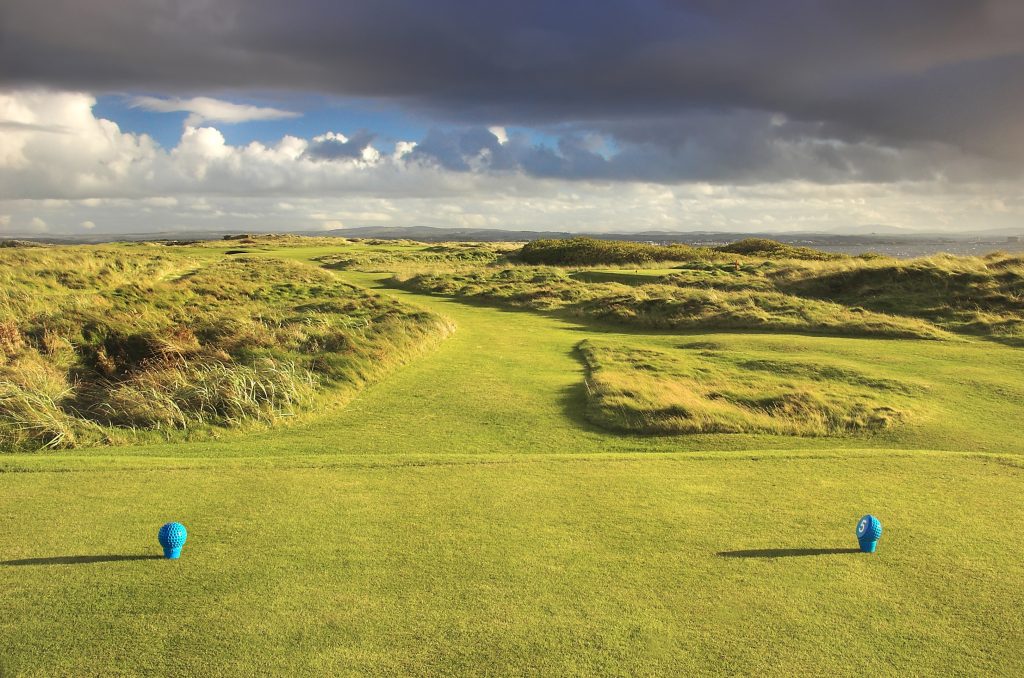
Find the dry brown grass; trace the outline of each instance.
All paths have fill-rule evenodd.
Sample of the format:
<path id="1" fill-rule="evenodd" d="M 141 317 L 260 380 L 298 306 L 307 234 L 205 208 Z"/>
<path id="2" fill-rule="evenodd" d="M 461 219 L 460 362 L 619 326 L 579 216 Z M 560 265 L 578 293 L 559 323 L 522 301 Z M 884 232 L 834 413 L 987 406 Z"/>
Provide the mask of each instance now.
<path id="1" fill-rule="evenodd" d="M 871 432 L 893 427 L 905 419 L 912 386 L 835 366 L 760 359 L 745 355 L 728 354 L 706 349 L 683 348 L 671 353 L 584 341 L 578 348 L 586 366 L 587 414 L 592 421 L 609 429 L 649 434 L 716 433 L 765 433 L 808 436 L 822 436 Z"/>

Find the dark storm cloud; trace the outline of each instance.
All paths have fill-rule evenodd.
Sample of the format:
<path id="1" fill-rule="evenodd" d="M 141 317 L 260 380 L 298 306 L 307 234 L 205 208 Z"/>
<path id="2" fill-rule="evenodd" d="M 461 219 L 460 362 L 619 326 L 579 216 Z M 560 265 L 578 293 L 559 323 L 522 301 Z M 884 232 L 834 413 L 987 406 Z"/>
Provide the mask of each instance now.
<path id="1" fill-rule="evenodd" d="M 1006 162 L 1024 159 L 1024 4 L 1018 0 L 745 0 L 512 1 L 294 0 L 288 3 L 265 0 L 5 0 L 0 11 L 0 80 L 10 85 L 37 84 L 68 88 L 173 92 L 283 90 L 383 98 L 450 123 L 563 126 L 564 138 L 557 150 L 519 142 L 504 147 L 471 126 L 476 140 L 435 135 L 423 140 L 417 153 L 452 169 L 464 169 L 472 152 L 488 147 L 490 167 L 525 168 L 538 175 L 655 179 L 791 176 L 827 181 L 858 176 L 882 179 L 903 168 L 912 175 L 930 172 L 936 156 L 922 151 L 937 143 Z M 908 149 L 931 160 L 911 167 L 903 157 L 887 165 L 879 147 Z M 610 158 L 588 146 L 587 133 L 605 134 L 617 143 L 620 153 Z M 773 126 L 772 114 L 781 114 L 787 123 Z"/>
<path id="2" fill-rule="evenodd" d="M 861 182 L 880 183 L 902 180 L 930 180 L 942 176 L 955 180 L 976 179 L 980 174 L 975 164 L 967 161 L 953 149 L 934 145 L 907 148 L 901 151 L 850 140 L 843 142 L 822 136 L 823 124 L 788 121 L 776 115 L 752 111 L 690 113 L 656 120 L 605 122 L 589 126 L 563 125 L 549 129 L 551 141 L 537 142 L 524 133 L 512 131 L 504 144 L 488 129 L 475 127 L 430 131 L 405 161 L 433 164 L 451 171 L 521 172 L 539 178 L 650 182 L 668 184 L 701 181 L 716 183 L 746 184 L 766 181 L 802 180 L 823 183 Z M 986 170 L 1012 176 L 1015 166 L 990 162 Z"/>

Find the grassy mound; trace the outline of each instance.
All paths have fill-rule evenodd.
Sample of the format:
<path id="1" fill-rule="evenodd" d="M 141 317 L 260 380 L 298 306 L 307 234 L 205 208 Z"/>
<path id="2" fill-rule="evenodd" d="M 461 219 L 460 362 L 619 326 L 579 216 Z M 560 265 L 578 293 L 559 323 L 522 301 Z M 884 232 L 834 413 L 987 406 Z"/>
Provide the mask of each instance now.
<path id="1" fill-rule="evenodd" d="M 701 349 L 683 349 L 672 353 L 619 346 L 608 346 L 585 341 L 578 346 L 587 370 L 587 416 L 594 423 L 614 430 L 650 434 L 717 433 L 764 433 L 817 436 L 870 432 L 889 428 L 903 421 L 906 412 L 893 404 L 903 405 L 914 389 L 900 381 L 868 375 L 842 366 L 812 364 Z"/>
<path id="2" fill-rule="evenodd" d="M 831 335 L 937 339 L 946 338 L 947 334 L 925 321 L 850 308 L 833 302 L 804 298 L 779 292 L 738 288 L 734 290 L 712 289 L 666 284 L 659 280 L 647 285 L 588 282 L 557 268 L 519 266 L 500 269 L 486 269 L 465 273 L 424 273 L 405 279 L 402 284 L 418 291 L 466 297 L 522 308 L 563 312 L 578 317 L 596 318 L 645 328 L 666 329 L 693 329 L 706 328 L 768 330 Z"/>
<path id="3" fill-rule="evenodd" d="M 694 247 L 683 244 L 656 245 L 627 241 L 605 240 L 583 237 L 578 238 L 537 240 L 526 244 L 516 256 L 521 261 L 531 265 L 577 266 L 632 265 L 674 261 L 712 260 L 731 254 L 768 259 L 787 259 L 817 261 L 828 261 L 850 259 L 847 255 L 826 252 L 804 247 L 794 246 L 767 239 L 751 238 L 715 248 Z"/>
<path id="4" fill-rule="evenodd" d="M 569 239 L 548 239 L 529 242 L 518 252 L 517 257 L 525 263 L 536 265 L 569 266 L 586 266 L 632 264 L 668 261 L 686 261 L 702 256 L 707 251 L 680 244 L 663 246 L 623 241 L 602 240 L 591 238 L 581 237 Z"/>
<path id="5" fill-rule="evenodd" d="M 358 243 L 339 253 L 321 256 L 315 259 L 327 268 L 343 270 L 354 270 L 370 272 L 391 272 L 410 265 L 418 267 L 445 265 L 462 265 L 469 264 L 484 265 L 497 260 L 508 248 L 499 243 L 445 243 L 434 245 L 426 245 L 419 243 L 397 243 L 390 241 L 384 241 L 380 243 Z"/>
<path id="6" fill-rule="evenodd" d="M 984 337 L 1015 345 L 1024 344 L 1024 257 L 996 253 L 985 257 L 956 257 L 947 255 L 904 261 L 883 257 L 852 257 L 800 250 L 768 241 L 744 241 L 728 247 L 745 253 L 741 258 L 723 259 L 723 254 L 693 259 L 669 268 L 600 268 L 576 270 L 524 265 L 452 268 L 399 276 L 399 280 L 418 291 L 470 297 L 494 303 L 532 309 L 563 311 L 577 317 L 595 317 L 653 329 L 749 329 L 837 335 L 940 339 L 949 338 L 953 332 Z M 761 258 L 746 254 L 760 251 Z"/>
<path id="7" fill-rule="evenodd" d="M 438 316 L 404 307 L 397 302 L 338 281 L 331 274 L 306 265 L 271 259 L 232 258 L 201 266 L 186 258 L 171 259 L 146 252 L 96 248 L 56 248 L 0 254 L 0 273 L 4 284 L 0 304 L 0 450 L 68 447 L 124 440 L 133 432 L 151 430 L 192 434 L 218 426 L 273 422 L 311 406 L 320 388 L 355 389 L 449 328 Z"/>
<path id="8" fill-rule="evenodd" d="M 851 258 L 847 255 L 826 252 L 806 247 L 795 246 L 768 239 L 758 238 L 749 238 L 715 248 L 718 252 L 773 259 L 790 259 L 820 261 L 841 260 Z"/>
<path id="9" fill-rule="evenodd" d="M 781 270 L 776 276 L 776 287 L 804 296 L 825 299 L 886 313 L 918 317 L 955 329 L 1024 342 L 1024 257 L 995 254 L 984 258 L 941 256 L 905 261 L 889 260 L 831 267 Z"/>

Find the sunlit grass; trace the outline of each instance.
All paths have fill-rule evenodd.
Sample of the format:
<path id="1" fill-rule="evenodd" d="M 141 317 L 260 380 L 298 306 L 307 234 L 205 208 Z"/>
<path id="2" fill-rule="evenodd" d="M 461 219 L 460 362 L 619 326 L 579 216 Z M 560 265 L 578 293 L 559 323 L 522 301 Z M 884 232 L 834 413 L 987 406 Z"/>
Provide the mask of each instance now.
<path id="1" fill-rule="evenodd" d="M 322 390 L 335 397 L 350 394 L 451 331 L 445 320 L 346 284 L 330 274 L 304 264 L 253 258 L 198 259 L 174 254 L 171 246 L 154 255 L 152 246 L 127 248 L 55 248 L 11 249 L 0 252 L 0 267 L 6 282 L 0 329 L 0 450 L 70 447 L 124 441 L 145 430 L 192 436 L 213 428 L 272 423 L 312 410 Z"/>
<path id="2" fill-rule="evenodd" d="M 911 385 L 894 379 L 873 376 L 829 363 L 773 359 L 770 355 L 722 350 L 714 344 L 685 344 L 673 349 L 660 351 L 620 344 L 606 344 L 587 340 L 578 347 L 587 369 L 588 415 L 593 422 L 612 429 L 640 433 L 766 433 L 821 436 L 871 432 L 895 427 L 912 413 L 907 397 L 915 390 Z"/>

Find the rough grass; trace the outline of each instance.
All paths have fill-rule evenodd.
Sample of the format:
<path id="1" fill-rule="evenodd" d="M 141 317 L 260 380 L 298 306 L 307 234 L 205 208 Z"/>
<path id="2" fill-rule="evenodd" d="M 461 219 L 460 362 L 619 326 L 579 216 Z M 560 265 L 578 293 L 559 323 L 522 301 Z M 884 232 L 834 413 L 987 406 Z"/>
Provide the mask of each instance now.
<path id="1" fill-rule="evenodd" d="M 235 427 L 250 423 L 269 424 L 309 409 L 324 388 L 340 395 L 357 389 L 451 329 L 441 318 L 341 282 L 327 272 L 306 265 L 270 259 L 234 258 L 209 262 L 167 257 L 142 247 L 131 254 L 97 247 L 0 252 L 0 275 L 5 283 L 0 311 L 0 450 L 68 447 L 124 440 L 132 433 L 145 430 L 194 434 L 216 427 Z"/>
<path id="2" fill-rule="evenodd" d="M 959 257 L 944 255 L 904 261 L 890 259 L 839 263 L 811 268 L 787 267 L 770 275 L 778 289 L 808 297 L 824 299 L 890 314 L 917 317 L 956 330 L 1024 342 L 1024 257 L 996 253 L 985 257 Z"/>
<path id="3" fill-rule="evenodd" d="M 849 260 L 849 255 L 826 252 L 805 247 L 794 246 L 763 238 L 750 238 L 719 247 L 695 247 L 680 243 L 663 245 L 579 237 L 567 239 L 549 239 L 532 241 L 523 246 L 516 256 L 522 262 L 534 265 L 572 266 L 640 265 L 656 262 L 685 262 L 729 259 L 729 254 L 762 259 L 784 259 L 818 261 Z"/>
<path id="4" fill-rule="evenodd" d="M 718 252 L 764 258 L 779 259 L 816 260 L 822 261 L 850 259 L 848 255 L 826 252 L 806 247 L 794 246 L 763 238 L 749 238 L 715 248 Z"/>
<path id="5" fill-rule="evenodd" d="M 746 329 L 857 336 L 947 339 L 954 333 L 982 336 L 1007 343 L 1024 344 L 1024 258 L 998 253 L 983 257 L 936 256 L 903 261 L 881 256 L 863 257 L 833 256 L 774 243 L 742 241 L 729 247 L 741 253 L 733 259 L 694 257 L 672 268 L 658 271 L 635 269 L 571 269 L 564 266 L 574 258 L 553 256 L 562 266 L 516 266 L 498 261 L 488 267 L 466 267 L 408 273 L 398 276 L 398 281 L 414 290 L 471 298 L 514 307 L 563 312 L 574 316 L 606 319 L 640 327 L 662 329 Z M 541 250 L 552 254 L 569 247 L 573 241 L 560 241 Z M 630 243 L 594 242 L 612 248 Z"/>
<path id="6" fill-rule="evenodd" d="M 578 346 L 586 367 L 587 415 L 592 422 L 613 430 L 649 434 L 718 433 L 766 433 L 786 435 L 817 436 L 861 433 L 889 429 L 907 418 L 906 403 L 914 388 L 897 380 L 869 375 L 836 365 L 795 362 L 718 351 L 702 347 L 684 347 L 671 352 L 596 343 L 588 340 Z"/>
<path id="7" fill-rule="evenodd" d="M 651 262 L 676 261 L 685 261 L 697 258 L 707 258 L 709 251 L 703 248 L 696 248 L 682 244 L 662 246 L 623 241 L 605 240 L 583 237 L 567 239 L 543 239 L 530 242 L 523 246 L 516 256 L 524 263 L 536 265 L 577 266 L 640 264 Z"/>
<path id="8" fill-rule="evenodd" d="M 630 285 L 612 282 L 588 282 L 558 268 L 517 266 L 462 272 L 423 273 L 398 280 L 405 286 L 418 291 L 464 297 L 521 308 L 562 312 L 573 316 L 607 320 L 638 327 L 669 330 L 706 328 L 784 331 L 834 335 L 942 339 L 950 335 L 926 321 L 848 307 L 837 303 L 738 285 L 733 289 L 711 289 L 683 284 L 664 284 L 660 279 L 648 284 Z"/>
<path id="9" fill-rule="evenodd" d="M 410 267 L 423 268 L 441 265 L 462 266 L 467 264 L 484 265 L 495 261 L 510 250 L 510 246 L 499 243 L 462 243 L 457 242 L 431 245 L 408 243 L 406 247 L 396 247 L 392 242 L 385 246 L 370 247 L 362 246 L 352 247 L 341 253 L 325 255 L 317 258 L 318 262 L 331 269 L 371 272 L 387 271 L 392 272 Z"/>

